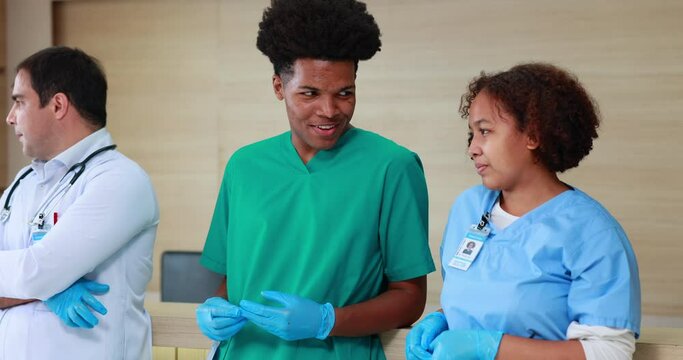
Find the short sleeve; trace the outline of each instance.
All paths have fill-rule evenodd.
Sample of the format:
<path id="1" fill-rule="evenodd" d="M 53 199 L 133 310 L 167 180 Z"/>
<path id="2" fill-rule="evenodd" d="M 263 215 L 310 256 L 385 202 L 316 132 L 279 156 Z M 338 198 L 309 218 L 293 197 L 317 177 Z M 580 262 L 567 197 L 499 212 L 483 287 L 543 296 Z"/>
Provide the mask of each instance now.
<path id="1" fill-rule="evenodd" d="M 229 200 L 228 169 L 226 168 L 217 199 L 213 215 L 200 261 L 203 266 L 212 271 L 221 274 L 226 274 L 227 240 L 228 221 L 229 209 Z"/>
<path id="2" fill-rule="evenodd" d="M 568 296 L 568 307 L 570 319 L 584 325 L 604 326 L 631 330 L 637 337 L 640 331 L 640 313 L 641 309 L 640 286 L 637 263 L 629 242 L 620 226 L 616 225 L 602 230 L 590 231 L 588 236 L 584 236 L 581 242 L 582 246 L 574 250 L 568 261 L 572 281 Z"/>
<path id="3" fill-rule="evenodd" d="M 411 152 L 400 153 L 390 164 L 386 171 L 380 215 L 380 242 L 385 265 L 385 273 L 389 281 L 402 281 L 418 277 L 429 273 L 435 270 L 428 242 L 428 203 L 427 188 L 421 161 L 417 155 Z"/>

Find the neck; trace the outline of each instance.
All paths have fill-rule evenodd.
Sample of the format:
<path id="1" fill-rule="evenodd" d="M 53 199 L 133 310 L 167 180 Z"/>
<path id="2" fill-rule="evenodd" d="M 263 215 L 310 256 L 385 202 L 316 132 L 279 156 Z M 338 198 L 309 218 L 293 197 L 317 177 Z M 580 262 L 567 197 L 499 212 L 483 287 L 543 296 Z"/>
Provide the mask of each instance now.
<path id="1" fill-rule="evenodd" d="M 556 174 L 545 170 L 544 174 L 538 174 L 534 177 L 534 181 L 528 183 L 511 190 L 502 190 L 500 200 L 500 205 L 507 213 L 517 216 L 522 216 L 563 192 L 571 188 L 560 181 Z"/>
<path id="2" fill-rule="evenodd" d="M 56 138 L 56 142 L 54 150 L 47 160 L 50 160 L 79 142 L 93 133 L 98 130 L 88 126 L 80 126 L 67 131 L 62 132 L 60 137 Z"/>

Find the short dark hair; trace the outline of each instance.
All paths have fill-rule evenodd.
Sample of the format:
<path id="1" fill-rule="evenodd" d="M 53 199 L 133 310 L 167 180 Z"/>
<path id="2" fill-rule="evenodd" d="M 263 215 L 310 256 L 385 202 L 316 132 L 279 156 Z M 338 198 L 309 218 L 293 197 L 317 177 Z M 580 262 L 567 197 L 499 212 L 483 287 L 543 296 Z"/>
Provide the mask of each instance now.
<path id="1" fill-rule="evenodd" d="M 275 74 L 291 73 L 293 64 L 297 59 L 306 58 L 329 60 L 354 61 L 357 67 L 358 61 L 370 59 L 381 48 L 380 30 L 372 15 L 367 12 L 365 3 L 354 0 L 271 0 L 271 6 L 264 10 L 257 37 L 257 47 L 273 64 Z"/>
<path id="2" fill-rule="evenodd" d="M 79 49 L 60 46 L 56 46 L 41 50 L 22 61 L 16 68 L 17 72 L 24 69 L 30 75 L 32 87 L 39 96 L 41 108 L 45 106 L 56 93 L 64 93 L 82 117 L 98 128 L 106 126 L 106 111 L 107 81 L 103 70 L 98 60 Z"/>
<path id="3" fill-rule="evenodd" d="M 600 122 L 597 104 L 574 75 L 554 65 L 543 63 L 528 63 L 515 66 L 506 71 L 489 74 L 482 72 L 480 76 L 473 79 L 468 86 L 468 91 L 461 97 L 460 112 L 463 118 L 467 118 L 472 101 L 479 93 L 484 92 L 498 102 L 503 110 L 513 115 L 517 128 L 539 142 L 539 146 L 534 152 L 536 158 L 550 170 L 554 172 L 562 172 L 574 167 L 592 150 L 593 140 L 598 137 L 597 130 Z"/>

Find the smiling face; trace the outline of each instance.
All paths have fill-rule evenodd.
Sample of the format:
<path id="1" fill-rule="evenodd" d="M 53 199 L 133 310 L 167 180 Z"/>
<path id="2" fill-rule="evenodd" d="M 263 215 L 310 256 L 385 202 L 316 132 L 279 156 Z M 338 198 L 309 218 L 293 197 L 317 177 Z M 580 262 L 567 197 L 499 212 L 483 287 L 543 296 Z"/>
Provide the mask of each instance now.
<path id="1" fill-rule="evenodd" d="M 52 99 L 45 106 L 41 107 L 39 97 L 36 91 L 32 88 L 30 74 L 25 70 L 21 69 L 16 75 L 12 90 L 12 94 L 13 104 L 7 116 L 6 121 L 10 126 L 14 127 L 14 131 L 22 145 L 22 151 L 27 156 L 39 160 L 49 160 L 57 154 L 57 149 L 54 126 L 55 124 L 53 113 L 51 110 L 52 104 Z"/>
<path id="2" fill-rule="evenodd" d="M 471 142 L 468 149 L 468 153 L 474 162 L 477 173 L 481 176 L 483 184 L 490 189 L 509 191 L 514 190 L 520 186 L 530 183 L 538 172 L 538 166 L 532 151 L 538 146 L 537 142 L 531 139 L 524 133 L 518 130 L 515 120 L 512 115 L 504 111 L 486 92 L 482 90 L 472 102 L 469 112 L 468 124 L 471 132 Z"/>
<path id="3" fill-rule="evenodd" d="M 355 107 L 355 63 L 351 61 L 331 61 L 315 59 L 298 59 L 292 64 L 292 74 L 274 75 L 273 80 L 273 86 L 277 99 L 285 101 L 286 108 L 292 134 L 292 142 L 303 162 L 307 163 L 318 151 L 332 148 L 343 134 L 350 128 L 350 123 Z"/>

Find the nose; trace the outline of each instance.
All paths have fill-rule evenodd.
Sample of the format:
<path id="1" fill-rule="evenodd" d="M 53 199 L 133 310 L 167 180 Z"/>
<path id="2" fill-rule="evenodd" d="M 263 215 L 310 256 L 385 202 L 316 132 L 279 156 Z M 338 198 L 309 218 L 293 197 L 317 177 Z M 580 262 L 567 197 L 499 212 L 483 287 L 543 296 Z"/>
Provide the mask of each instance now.
<path id="1" fill-rule="evenodd" d="M 326 97 L 321 97 L 320 101 L 320 105 L 318 109 L 318 115 L 322 117 L 329 118 L 333 118 L 339 113 L 339 108 L 337 104 L 337 100 L 332 96 L 324 96 Z"/>
<path id="2" fill-rule="evenodd" d="M 15 105 L 13 104 L 6 118 L 6 123 L 9 125 L 14 125 L 16 124 L 16 120 L 14 108 Z"/>
<path id="3" fill-rule="evenodd" d="M 476 136 L 470 135 L 470 137 L 468 140 L 468 147 L 467 152 L 470 158 L 470 159 L 475 160 L 473 159 L 481 154 L 481 148 L 478 143 Z"/>

